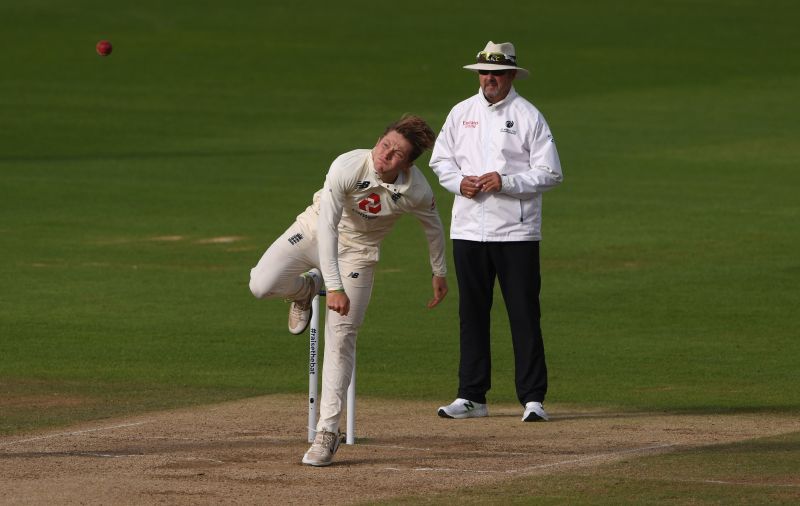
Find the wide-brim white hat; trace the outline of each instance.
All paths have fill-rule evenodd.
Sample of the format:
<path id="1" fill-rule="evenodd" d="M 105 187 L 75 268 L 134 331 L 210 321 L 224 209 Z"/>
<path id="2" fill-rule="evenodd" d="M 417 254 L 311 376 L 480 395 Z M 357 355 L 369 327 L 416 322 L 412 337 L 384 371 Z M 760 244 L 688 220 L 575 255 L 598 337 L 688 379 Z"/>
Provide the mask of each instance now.
<path id="1" fill-rule="evenodd" d="M 513 44 L 508 42 L 499 44 L 489 41 L 484 49 L 477 54 L 477 63 L 463 66 L 463 68 L 474 71 L 483 70 L 499 70 L 508 69 L 517 71 L 516 79 L 524 79 L 528 77 L 531 72 L 517 65 L 515 50 Z"/>

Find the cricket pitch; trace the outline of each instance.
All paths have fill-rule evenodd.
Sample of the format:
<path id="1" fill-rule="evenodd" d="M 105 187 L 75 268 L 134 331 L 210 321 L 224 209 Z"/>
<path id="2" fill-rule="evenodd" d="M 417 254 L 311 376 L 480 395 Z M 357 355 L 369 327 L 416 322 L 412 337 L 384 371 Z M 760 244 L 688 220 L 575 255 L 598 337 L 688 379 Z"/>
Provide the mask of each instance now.
<path id="1" fill-rule="evenodd" d="M 349 504 L 413 496 L 501 482 L 516 477 L 549 474 L 636 457 L 746 440 L 800 430 L 800 420 L 791 416 L 754 414 L 684 415 L 661 413 L 616 413 L 547 404 L 553 420 L 545 423 L 521 423 L 521 407 L 514 405 L 491 405 L 489 418 L 460 420 L 440 419 L 433 403 L 358 399 L 356 445 L 342 445 L 331 467 L 313 468 L 299 463 L 308 446 L 306 397 L 299 395 L 272 395 L 225 403 L 89 423 L 74 427 L 31 434 L 0 437 L 0 484 L 6 502 L 14 504 L 123 504 L 165 502 L 172 504 L 225 503 L 252 504 Z"/>

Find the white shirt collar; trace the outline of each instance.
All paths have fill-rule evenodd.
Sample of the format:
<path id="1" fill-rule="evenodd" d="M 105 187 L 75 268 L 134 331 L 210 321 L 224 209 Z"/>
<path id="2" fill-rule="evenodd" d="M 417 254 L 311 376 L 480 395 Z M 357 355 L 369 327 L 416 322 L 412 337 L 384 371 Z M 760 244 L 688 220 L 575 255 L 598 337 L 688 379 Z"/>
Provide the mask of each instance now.
<path id="1" fill-rule="evenodd" d="M 385 183 L 375 169 L 372 157 L 372 153 L 371 149 L 368 158 L 368 169 L 372 175 L 376 185 L 382 186 L 388 189 L 394 193 L 401 193 L 406 190 L 410 182 L 410 171 L 413 170 L 414 164 L 406 171 L 401 170 L 398 174 L 397 179 L 392 183 Z"/>

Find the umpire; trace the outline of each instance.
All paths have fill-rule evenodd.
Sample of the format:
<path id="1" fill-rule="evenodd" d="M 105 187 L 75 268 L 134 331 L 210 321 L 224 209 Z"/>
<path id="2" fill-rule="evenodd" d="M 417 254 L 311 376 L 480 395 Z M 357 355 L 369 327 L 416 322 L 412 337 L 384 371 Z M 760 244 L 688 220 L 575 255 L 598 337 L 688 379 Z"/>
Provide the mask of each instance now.
<path id="1" fill-rule="evenodd" d="M 528 77 L 529 71 L 518 66 L 514 46 L 510 43 L 496 44 L 490 41 L 477 55 L 477 62 L 463 67 L 477 72 L 480 86 L 478 93 L 456 105 L 450 112 L 436 141 L 430 163 L 442 186 L 455 195 L 452 211 L 451 234 L 459 292 L 460 342 L 459 386 L 456 401 L 438 409 L 438 415 L 447 418 L 470 418 L 488 415 L 486 395 L 491 385 L 490 319 L 495 278 L 499 280 L 510 323 L 515 359 L 515 379 L 517 396 L 524 409 L 522 421 L 541 421 L 549 419 L 542 405 L 547 391 L 547 371 L 540 321 L 540 283 L 539 242 L 541 238 L 542 193 L 560 184 L 563 178 L 555 143 L 549 127 L 539 110 L 515 91 L 512 81 Z"/>

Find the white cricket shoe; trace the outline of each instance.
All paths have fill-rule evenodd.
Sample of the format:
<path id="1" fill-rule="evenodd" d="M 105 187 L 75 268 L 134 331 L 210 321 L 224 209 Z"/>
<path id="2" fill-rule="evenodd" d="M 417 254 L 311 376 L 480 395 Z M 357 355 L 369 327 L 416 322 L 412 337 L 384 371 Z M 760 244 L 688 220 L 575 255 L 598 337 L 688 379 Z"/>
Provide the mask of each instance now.
<path id="1" fill-rule="evenodd" d="M 307 294 L 300 299 L 292 301 L 290 305 L 288 320 L 288 326 L 289 332 L 296 335 L 304 332 L 308 326 L 310 322 L 312 310 L 311 304 L 314 298 L 319 292 L 322 285 L 322 277 L 321 273 L 318 269 L 314 268 L 301 275 L 306 285 Z"/>
<path id="2" fill-rule="evenodd" d="M 438 409 L 438 414 L 440 417 L 447 418 L 460 419 L 478 417 L 484 417 L 488 416 L 488 412 L 487 405 L 460 398 L 457 398 L 454 402 L 447 406 L 443 406 Z"/>
<path id="3" fill-rule="evenodd" d="M 333 462 L 333 457 L 337 450 L 344 436 L 343 434 L 326 431 L 318 431 L 316 435 L 313 443 L 309 449 L 304 455 L 302 461 L 303 464 L 320 467 L 329 465 Z"/>
<path id="4" fill-rule="evenodd" d="M 549 420 L 549 416 L 544 409 L 541 402 L 528 402 L 525 406 L 525 410 L 521 421 L 530 422 L 547 421 Z"/>

